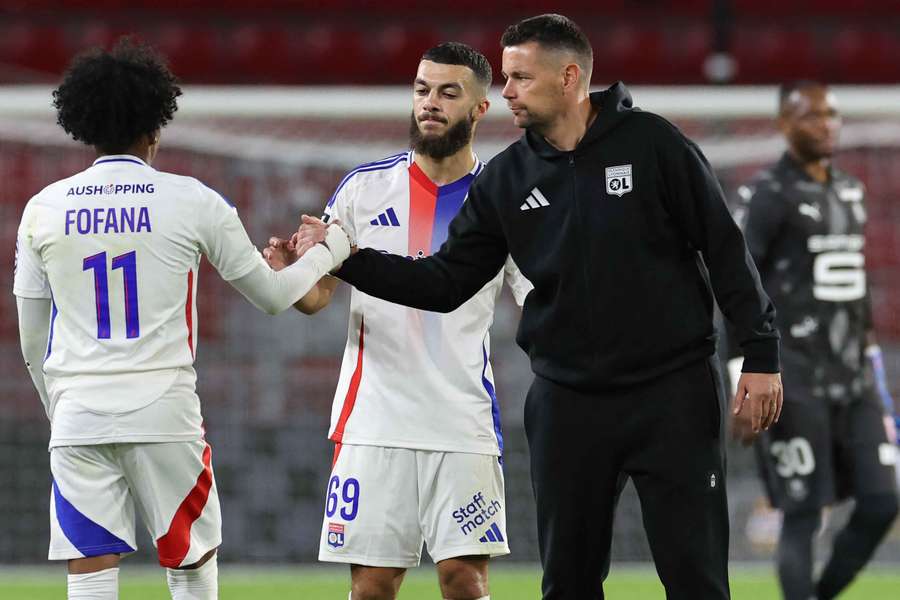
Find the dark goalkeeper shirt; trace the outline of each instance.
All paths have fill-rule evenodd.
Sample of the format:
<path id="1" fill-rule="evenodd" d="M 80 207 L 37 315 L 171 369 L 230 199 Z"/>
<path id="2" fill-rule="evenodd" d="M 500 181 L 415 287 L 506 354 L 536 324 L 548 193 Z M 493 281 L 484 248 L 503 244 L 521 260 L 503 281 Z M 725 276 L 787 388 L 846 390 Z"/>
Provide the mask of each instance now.
<path id="1" fill-rule="evenodd" d="M 535 373 L 559 384 L 588 392 L 644 382 L 713 354 L 717 338 L 712 323 L 713 293 L 733 325 L 745 356 L 744 371 L 779 372 L 778 334 L 773 324 L 775 311 L 763 288 L 740 231 L 726 207 L 722 191 L 700 149 L 662 117 L 634 108 L 625 86 L 619 82 L 604 92 L 590 94 L 599 114 L 574 151 L 561 152 L 530 131 L 493 159 L 471 187 L 467 201 L 449 226 L 449 238 L 435 255 L 417 261 L 364 248 L 345 262 L 338 276 L 367 294 L 420 309 L 447 312 L 454 310 L 497 274 L 509 253 L 534 287 L 525 302 L 516 342 L 528 353 Z"/>
<path id="2" fill-rule="evenodd" d="M 864 374 L 866 334 L 871 327 L 871 307 L 866 283 L 864 226 L 866 219 L 864 186 L 859 180 L 836 169 L 830 169 L 828 183 L 814 181 L 788 153 L 778 163 L 762 171 L 738 190 L 739 200 L 734 212 L 735 219 L 743 228 L 749 248 L 758 267 L 766 290 L 778 307 L 777 323 L 782 333 L 782 356 L 786 385 L 793 388 L 792 400 L 807 398 L 827 398 L 834 402 L 847 402 L 867 392 Z"/>

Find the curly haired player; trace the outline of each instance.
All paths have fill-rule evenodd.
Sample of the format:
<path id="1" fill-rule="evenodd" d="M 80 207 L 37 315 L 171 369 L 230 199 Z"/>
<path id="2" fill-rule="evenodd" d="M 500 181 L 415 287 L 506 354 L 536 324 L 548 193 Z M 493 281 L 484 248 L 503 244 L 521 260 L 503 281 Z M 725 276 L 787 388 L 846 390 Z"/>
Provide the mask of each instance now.
<path id="1" fill-rule="evenodd" d="M 23 356 L 51 423 L 50 462 L 52 476 L 50 560 L 69 560 L 68 599 L 117 599 L 119 557 L 136 549 L 134 521 L 137 512 L 152 536 L 174 600 L 209 600 L 217 597 L 216 548 L 221 544 L 221 519 L 209 445 L 205 439 L 193 365 L 197 338 L 196 298 L 199 261 L 204 254 L 221 276 L 259 308 L 273 315 L 293 305 L 349 254 L 349 240 L 339 227 L 329 227 L 329 238 L 287 269 L 274 273 L 253 245 L 231 204 L 196 179 L 158 171 L 149 166 L 158 152 L 161 129 L 173 118 L 180 90 L 173 75 L 151 49 L 124 39 L 111 52 L 95 51 L 75 59 L 53 97 L 60 126 L 75 139 L 94 147 L 98 157 L 87 169 L 47 186 L 27 203 L 18 232 L 15 284 Z"/>

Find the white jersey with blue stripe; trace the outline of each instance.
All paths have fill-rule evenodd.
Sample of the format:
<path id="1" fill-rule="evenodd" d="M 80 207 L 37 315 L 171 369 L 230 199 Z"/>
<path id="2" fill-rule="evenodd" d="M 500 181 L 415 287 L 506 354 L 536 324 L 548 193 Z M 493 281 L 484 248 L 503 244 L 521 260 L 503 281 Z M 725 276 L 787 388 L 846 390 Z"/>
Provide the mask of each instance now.
<path id="1" fill-rule="evenodd" d="M 196 299 L 198 266 L 203 253 L 226 281 L 243 277 L 257 265 L 259 257 L 231 204 L 195 179 L 158 171 L 132 155 L 102 156 L 87 170 L 52 184 L 28 201 L 18 232 L 14 294 L 24 298 L 52 298 L 50 331 L 44 364 L 52 429 L 51 446 L 136 441 L 179 441 L 201 437 L 201 419 L 193 366 L 197 338 Z"/>
<path id="2" fill-rule="evenodd" d="M 333 406 L 329 438 L 338 443 L 497 455 L 502 454 L 502 433 L 489 356 L 490 344 L 489 332 L 497 298 L 506 279 L 520 306 L 532 286 L 509 259 L 505 268 L 470 300 L 451 313 L 442 314 L 407 308 L 352 290 L 348 338 Z M 356 168 L 344 177 L 324 211 L 327 220 L 339 219 L 359 245 L 416 259 L 433 254 L 446 239 L 448 225 L 463 204 L 471 184 L 484 165 L 476 159 L 472 171 L 455 182 L 440 186 L 433 183 L 415 162 L 414 152 L 405 152 Z"/>

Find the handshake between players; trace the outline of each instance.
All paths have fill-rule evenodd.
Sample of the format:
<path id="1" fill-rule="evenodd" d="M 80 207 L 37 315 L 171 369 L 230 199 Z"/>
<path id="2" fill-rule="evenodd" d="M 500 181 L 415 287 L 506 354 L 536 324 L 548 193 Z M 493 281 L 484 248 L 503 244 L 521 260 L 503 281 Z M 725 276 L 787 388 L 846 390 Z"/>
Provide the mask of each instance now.
<path id="1" fill-rule="evenodd" d="M 269 238 L 268 245 L 263 251 L 263 255 L 270 266 L 277 271 L 292 264 L 309 250 L 317 244 L 321 243 L 330 249 L 333 242 L 342 246 L 349 241 L 351 256 L 356 250 L 355 242 L 341 226 L 339 221 L 328 225 L 323 220 L 303 214 L 301 218 L 301 225 L 298 229 L 288 240 L 275 236 Z M 337 265 L 334 270 L 338 269 L 341 265 Z"/>

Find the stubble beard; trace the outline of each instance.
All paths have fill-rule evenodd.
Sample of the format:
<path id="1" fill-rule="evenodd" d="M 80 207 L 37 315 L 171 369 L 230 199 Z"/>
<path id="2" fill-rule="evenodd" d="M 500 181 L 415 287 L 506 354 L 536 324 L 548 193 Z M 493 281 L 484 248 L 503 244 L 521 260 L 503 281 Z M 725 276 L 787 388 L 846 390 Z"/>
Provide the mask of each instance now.
<path id="1" fill-rule="evenodd" d="M 524 118 L 517 123 L 517 127 L 531 132 L 537 135 L 543 136 L 549 128 L 549 120 L 544 118 L 540 115 L 536 115 L 529 111 Z"/>

